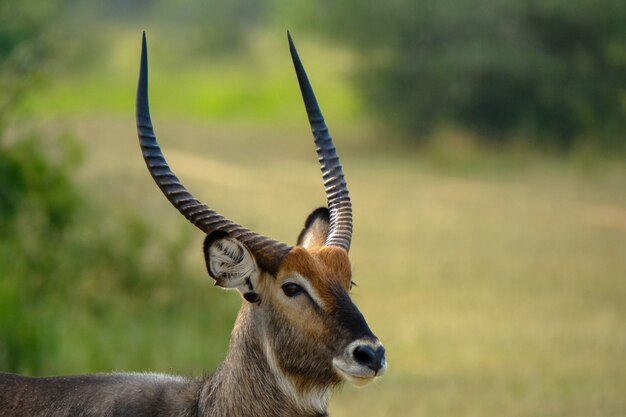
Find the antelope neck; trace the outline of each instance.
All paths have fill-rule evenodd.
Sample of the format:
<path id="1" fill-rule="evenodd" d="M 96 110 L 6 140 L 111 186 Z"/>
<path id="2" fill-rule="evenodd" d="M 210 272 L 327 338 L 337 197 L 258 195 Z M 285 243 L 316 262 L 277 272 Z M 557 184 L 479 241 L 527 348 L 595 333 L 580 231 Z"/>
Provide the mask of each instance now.
<path id="1" fill-rule="evenodd" d="M 244 304 L 240 310 L 233 331 L 227 356 L 217 369 L 212 378 L 208 378 L 201 388 L 199 398 L 199 415 L 212 417 L 215 410 L 220 410 L 223 415 L 231 417 L 328 417 L 327 410 L 329 387 L 322 389 L 312 389 L 307 392 L 301 392 L 288 375 L 284 374 L 277 364 L 275 354 L 267 342 L 265 325 L 254 319 L 251 313 L 252 306 Z"/>

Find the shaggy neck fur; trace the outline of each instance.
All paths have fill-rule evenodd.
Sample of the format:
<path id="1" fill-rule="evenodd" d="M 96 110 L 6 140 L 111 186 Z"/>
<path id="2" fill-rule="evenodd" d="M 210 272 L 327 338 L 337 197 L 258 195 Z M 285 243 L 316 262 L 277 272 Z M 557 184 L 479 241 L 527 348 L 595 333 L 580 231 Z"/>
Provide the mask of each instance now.
<path id="1" fill-rule="evenodd" d="M 226 416 L 235 417 L 257 416 L 262 417 L 319 417 L 328 416 L 327 407 L 329 387 L 311 388 L 305 391 L 296 387 L 296 382 L 282 371 L 275 353 L 267 339 L 266 324 L 255 320 L 252 310 L 253 306 L 244 303 L 239 313 L 232 335 L 229 349 L 226 359 L 215 372 L 212 378 L 207 379 L 200 391 L 199 404 L 199 414 L 208 417 Z"/>

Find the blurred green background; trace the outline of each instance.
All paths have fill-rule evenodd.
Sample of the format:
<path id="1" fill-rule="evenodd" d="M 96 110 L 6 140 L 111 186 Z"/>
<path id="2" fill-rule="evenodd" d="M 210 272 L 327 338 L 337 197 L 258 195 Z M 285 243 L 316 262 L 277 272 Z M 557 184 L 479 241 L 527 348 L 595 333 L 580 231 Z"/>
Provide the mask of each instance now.
<path id="1" fill-rule="evenodd" d="M 0 2 L 0 370 L 36 375 L 144 370 L 201 375 L 223 359 L 240 298 L 212 287 L 201 256 L 202 235 L 170 207 L 150 179 L 138 149 L 134 124 L 134 97 L 142 29 L 147 31 L 150 54 L 152 112 L 160 142 L 174 170 L 195 195 L 229 217 L 264 234 L 293 244 L 308 211 L 325 203 L 319 169 L 287 48 L 286 30 L 291 29 L 341 155 L 355 208 L 355 234 L 351 254 L 357 284 L 353 297 L 388 350 L 389 372 L 382 380 L 361 390 L 345 387 L 330 399 L 333 416 L 626 416 L 626 102 L 626 3 L 622 1 L 434 1 L 287 1 L 115 0 L 101 3 L 75 0 Z"/>

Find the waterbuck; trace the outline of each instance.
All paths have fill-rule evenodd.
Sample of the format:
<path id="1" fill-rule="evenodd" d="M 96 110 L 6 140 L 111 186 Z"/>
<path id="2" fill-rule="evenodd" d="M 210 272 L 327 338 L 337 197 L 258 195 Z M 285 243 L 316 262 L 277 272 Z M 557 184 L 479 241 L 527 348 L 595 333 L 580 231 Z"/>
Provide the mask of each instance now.
<path id="1" fill-rule="evenodd" d="M 262 236 L 228 220 L 194 198 L 171 171 L 156 140 L 149 113 L 146 37 L 144 32 L 136 106 L 137 129 L 143 156 L 151 175 L 168 200 L 190 221 L 205 233 L 204 251 L 208 273 L 219 287 L 238 290 L 243 300 L 232 334 L 226 358 L 210 376 L 198 379 L 149 373 L 121 373 L 39 378 L 0 373 L 0 416 L 173 416 L 240 417 L 327 416 L 327 405 L 330 389 L 346 380 L 357 385 L 364 385 L 386 371 L 385 351 L 350 298 L 351 268 L 348 256 L 352 234 L 352 208 L 341 165 L 308 79 L 290 36 L 289 41 L 291 55 L 315 140 L 329 207 L 319 208 L 309 215 L 294 247 Z"/>

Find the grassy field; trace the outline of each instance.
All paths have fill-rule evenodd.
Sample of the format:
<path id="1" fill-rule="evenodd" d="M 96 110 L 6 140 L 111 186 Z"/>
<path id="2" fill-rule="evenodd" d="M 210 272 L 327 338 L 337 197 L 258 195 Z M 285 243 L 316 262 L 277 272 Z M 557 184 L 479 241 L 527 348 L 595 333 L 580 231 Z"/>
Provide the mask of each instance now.
<path id="1" fill-rule="evenodd" d="M 159 102 L 161 111 L 171 116 L 209 118 L 221 121 L 227 120 L 264 122 L 268 120 L 295 121 L 299 123 L 302 117 L 301 100 L 297 93 L 296 81 L 284 31 L 261 31 L 252 38 L 246 51 L 230 56 L 213 57 L 209 54 L 189 57 L 181 39 L 171 39 L 167 34 L 157 30 L 147 30 L 151 87 L 150 92 L 151 100 Z M 100 52 L 87 56 L 89 64 L 78 62 L 74 71 L 58 72 L 43 91 L 35 91 L 24 106 L 31 112 L 45 117 L 61 115 L 91 114 L 98 112 L 126 114 L 133 102 L 137 80 L 141 33 L 135 25 L 131 28 L 119 27 L 101 31 L 98 36 Z M 361 109 L 347 75 L 355 60 L 351 54 L 343 50 L 295 36 L 309 72 L 314 73 L 317 94 L 333 97 L 325 104 L 325 110 L 341 120 L 355 120 Z"/>
<path id="2" fill-rule="evenodd" d="M 626 412 L 626 281 L 626 170 L 618 165 L 589 174 L 565 162 L 531 159 L 518 166 L 455 171 L 429 157 L 393 152 L 363 132 L 335 129 L 336 142 L 343 160 L 355 207 L 355 236 L 351 252 L 357 284 L 353 297 L 388 350 L 389 373 L 375 384 L 359 391 L 347 386 L 330 401 L 333 416 L 623 416 Z M 265 125 L 215 124 L 165 118 L 156 120 L 158 136 L 175 171 L 199 197 L 228 216 L 271 236 L 293 243 L 307 212 L 325 202 L 307 126 L 280 128 Z M 206 289 L 207 303 L 195 299 L 188 309 L 190 317 L 174 317 L 166 323 L 149 323 L 150 312 L 129 322 L 123 318 L 97 334 L 107 345 L 105 363 L 114 363 L 118 369 L 151 369 L 199 374 L 215 365 L 224 352 L 228 328 L 238 305 L 237 296 L 210 288 L 200 255 L 201 235 L 191 231 L 188 262 L 198 280 L 188 285 Z M 68 121 L 89 150 L 80 180 L 84 186 L 111 208 L 132 207 L 160 224 L 164 231 L 190 227 L 164 200 L 146 173 L 134 137 L 133 118 L 82 118 Z M 67 344 L 58 349 L 68 355 L 56 369 L 72 362 L 76 340 L 68 328 Z M 217 332 L 201 333 L 205 320 L 225 322 Z M 127 343 L 127 334 L 137 334 L 137 343 Z"/>
<path id="3" fill-rule="evenodd" d="M 430 149 L 428 154 L 397 148 L 393 141 L 362 123 L 354 94 L 342 76 L 351 59 L 333 50 L 333 66 L 323 66 L 320 46 L 299 44 L 321 100 L 343 162 L 355 209 L 355 233 L 351 252 L 357 284 L 354 299 L 388 350 L 389 372 L 382 380 L 361 390 L 345 387 L 331 399 L 331 414 L 336 417 L 353 416 L 626 416 L 626 166 L 619 163 L 589 166 L 533 155 L 468 150 Z M 134 308 L 133 299 L 107 300 L 105 276 L 102 283 L 102 300 L 95 313 L 84 315 L 72 306 L 77 300 L 66 300 L 68 312 L 59 321 L 59 345 L 47 357 L 45 373 L 73 373 L 119 370 L 150 370 L 199 375 L 212 369 L 223 357 L 239 298 L 211 287 L 201 256 L 202 236 L 167 203 L 147 174 L 135 138 L 133 105 L 139 37 L 135 32 L 116 38 L 110 58 L 97 73 L 66 74 L 28 102 L 26 108 L 47 118 L 51 130 L 72 130 L 86 150 L 86 159 L 76 180 L 91 200 L 109 212 L 138 212 L 156 227 L 163 240 L 177 234 L 188 247 L 185 261 L 194 279 L 156 288 L 153 293 L 134 295 L 152 301 Z M 179 71 L 174 59 L 158 62 L 159 47 L 151 48 L 153 114 L 159 139 L 175 172 L 199 198 L 227 216 L 259 232 L 293 243 L 308 212 L 325 203 L 314 150 L 281 32 L 280 43 L 261 37 L 248 62 L 192 63 Z M 98 218 L 87 226 L 94 233 L 104 233 L 108 218 Z"/>

